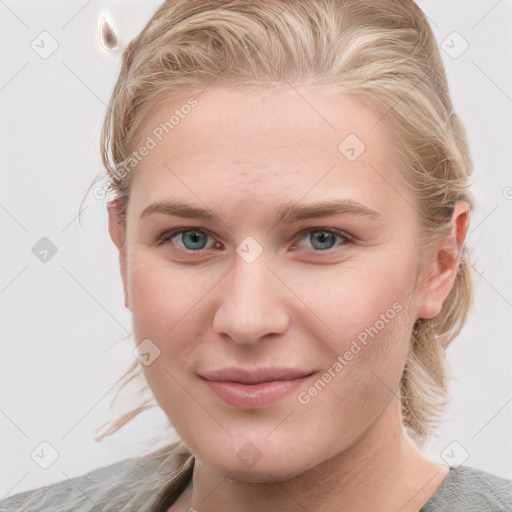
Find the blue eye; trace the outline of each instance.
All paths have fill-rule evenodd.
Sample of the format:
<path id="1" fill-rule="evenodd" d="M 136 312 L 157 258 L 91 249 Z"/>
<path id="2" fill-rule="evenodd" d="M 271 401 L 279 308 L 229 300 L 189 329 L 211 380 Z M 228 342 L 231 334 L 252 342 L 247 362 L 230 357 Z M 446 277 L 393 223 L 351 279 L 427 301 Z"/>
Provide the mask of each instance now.
<path id="1" fill-rule="evenodd" d="M 162 245 L 169 241 L 171 241 L 175 238 L 181 242 L 181 248 L 178 244 L 178 248 L 193 252 L 198 252 L 204 249 L 207 237 L 210 236 L 200 229 L 193 229 L 190 228 L 186 229 L 175 230 L 165 233 L 158 239 L 157 244 Z"/>
<path id="2" fill-rule="evenodd" d="M 346 235 L 336 230 L 326 229 L 309 229 L 304 232 L 306 234 L 302 237 L 311 240 L 311 246 L 315 249 L 320 249 L 320 252 L 325 252 L 331 250 L 336 243 L 336 237 L 342 239 L 342 243 L 338 245 L 345 245 L 351 242 L 351 239 Z M 297 248 L 294 244 L 293 249 Z"/>
<path id="3" fill-rule="evenodd" d="M 166 232 L 157 239 L 156 245 L 163 245 L 170 241 L 179 249 L 189 252 L 194 252 L 199 253 L 207 248 L 206 246 L 208 237 L 214 238 L 203 230 L 195 228 L 183 228 Z M 337 230 L 313 228 L 301 232 L 301 239 L 305 239 L 309 237 L 311 246 L 306 248 L 298 247 L 295 243 L 292 247 L 292 250 L 300 249 L 311 250 L 315 252 L 327 252 L 331 250 L 336 243 L 336 238 L 341 239 L 340 245 L 346 245 L 354 242 L 351 237 Z M 222 244 L 215 242 L 212 247 L 222 248 Z M 172 241 L 176 238 L 176 242 Z"/>

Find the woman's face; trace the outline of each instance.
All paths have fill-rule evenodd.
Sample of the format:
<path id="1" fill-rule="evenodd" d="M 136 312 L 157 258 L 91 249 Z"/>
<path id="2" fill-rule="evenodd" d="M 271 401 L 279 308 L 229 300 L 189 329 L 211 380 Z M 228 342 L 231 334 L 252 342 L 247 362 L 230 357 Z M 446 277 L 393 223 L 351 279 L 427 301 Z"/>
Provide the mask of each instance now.
<path id="1" fill-rule="evenodd" d="M 150 147 L 135 172 L 127 211 L 126 266 L 123 270 L 127 306 L 132 311 L 135 341 L 143 344 L 143 370 L 156 399 L 187 447 L 203 462 L 224 475 L 252 482 L 289 478 L 351 447 L 371 431 L 378 432 L 400 424 L 399 386 L 413 325 L 428 309 L 428 298 L 416 287 L 418 218 L 416 199 L 401 180 L 393 154 L 393 133 L 387 132 L 386 119 L 343 96 L 285 85 L 271 90 L 228 89 L 211 86 L 193 100 L 186 94 L 154 107 L 145 118 L 139 146 Z"/>

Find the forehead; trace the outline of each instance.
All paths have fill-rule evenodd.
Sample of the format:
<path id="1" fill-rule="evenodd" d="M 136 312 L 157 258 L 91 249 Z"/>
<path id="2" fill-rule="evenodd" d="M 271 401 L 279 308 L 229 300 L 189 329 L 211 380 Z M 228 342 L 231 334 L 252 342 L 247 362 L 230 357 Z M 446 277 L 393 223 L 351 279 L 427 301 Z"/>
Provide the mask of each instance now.
<path id="1" fill-rule="evenodd" d="M 224 209 L 229 207 L 259 210 L 281 199 L 298 200 L 302 198 L 312 200 L 338 196 L 353 198 L 381 210 L 393 206 L 401 196 L 401 202 L 413 202 L 401 179 L 391 133 L 381 113 L 364 106 L 352 97 L 325 89 L 284 84 L 272 88 L 208 86 L 202 93 L 184 93 L 154 106 L 144 118 L 139 145 L 152 138 L 156 144 L 142 160 L 134 173 L 132 194 L 136 203 L 139 198 L 164 199 L 168 196 L 192 199 L 196 204 L 202 197 L 208 207 Z M 192 108 L 184 108 L 191 98 L 198 103 Z"/>

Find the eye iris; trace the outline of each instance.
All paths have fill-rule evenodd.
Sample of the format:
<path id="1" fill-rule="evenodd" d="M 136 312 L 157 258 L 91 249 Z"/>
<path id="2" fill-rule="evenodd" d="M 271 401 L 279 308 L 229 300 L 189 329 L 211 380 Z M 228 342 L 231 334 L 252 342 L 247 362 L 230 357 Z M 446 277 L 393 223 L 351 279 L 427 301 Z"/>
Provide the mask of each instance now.
<path id="1" fill-rule="evenodd" d="M 206 243 L 207 238 L 203 232 L 191 230 L 181 233 L 182 240 L 186 248 L 190 250 L 200 250 L 204 248 Z M 312 241 L 313 248 L 320 249 L 330 249 L 335 243 L 336 234 L 326 231 L 315 231 L 310 234 Z M 200 243 L 202 238 L 202 244 Z M 192 246 L 189 245 L 190 242 Z"/>
<path id="2" fill-rule="evenodd" d="M 332 247 L 334 245 L 335 241 L 335 236 L 333 233 L 321 231 L 313 232 L 312 239 L 314 241 L 316 240 L 323 244 L 326 242 L 326 239 L 331 241 L 333 243 L 329 244 L 328 242 L 328 247 L 323 246 L 319 247 L 318 247 L 313 243 L 312 242 L 313 247 L 321 249 L 328 249 Z"/>
<path id="3" fill-rule="evenodd" d="M 206 241 L 206 237 L 203 233 L 196 231 L 189 231 L 182 233 L 182 239 L 184 242 L 185 247 L 187 247 L 187 249 L 203 249 L 204 245 L 201 247 L 194 246 L 192 247 L 187 246 L 187 243 L 185 243 L 185 240 L 187 240 L 187 236 L 192 242 L 192 244 L 197 244 L 198 242 L 198 238 L 200 239 L 202 236 L 204 244 Z"/>

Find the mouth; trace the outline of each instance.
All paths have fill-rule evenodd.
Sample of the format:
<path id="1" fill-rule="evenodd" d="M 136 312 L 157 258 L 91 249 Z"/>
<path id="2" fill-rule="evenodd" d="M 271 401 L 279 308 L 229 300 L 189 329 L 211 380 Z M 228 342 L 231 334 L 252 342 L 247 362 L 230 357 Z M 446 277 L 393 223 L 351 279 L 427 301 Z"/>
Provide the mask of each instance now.
<path id="1" fill-rule="evenodd" d="M 253 370 L 247 370 L 239 368 L 228 368 L 220 370 L 206 372 L 199 375 L 214 393 L 224 402 L 231 406 L 239 408 L 256 408 L 272 404 L 287 395 L 307 381 L 317 371 L 307 371 L 288 368 L 265 368 Z"/>

